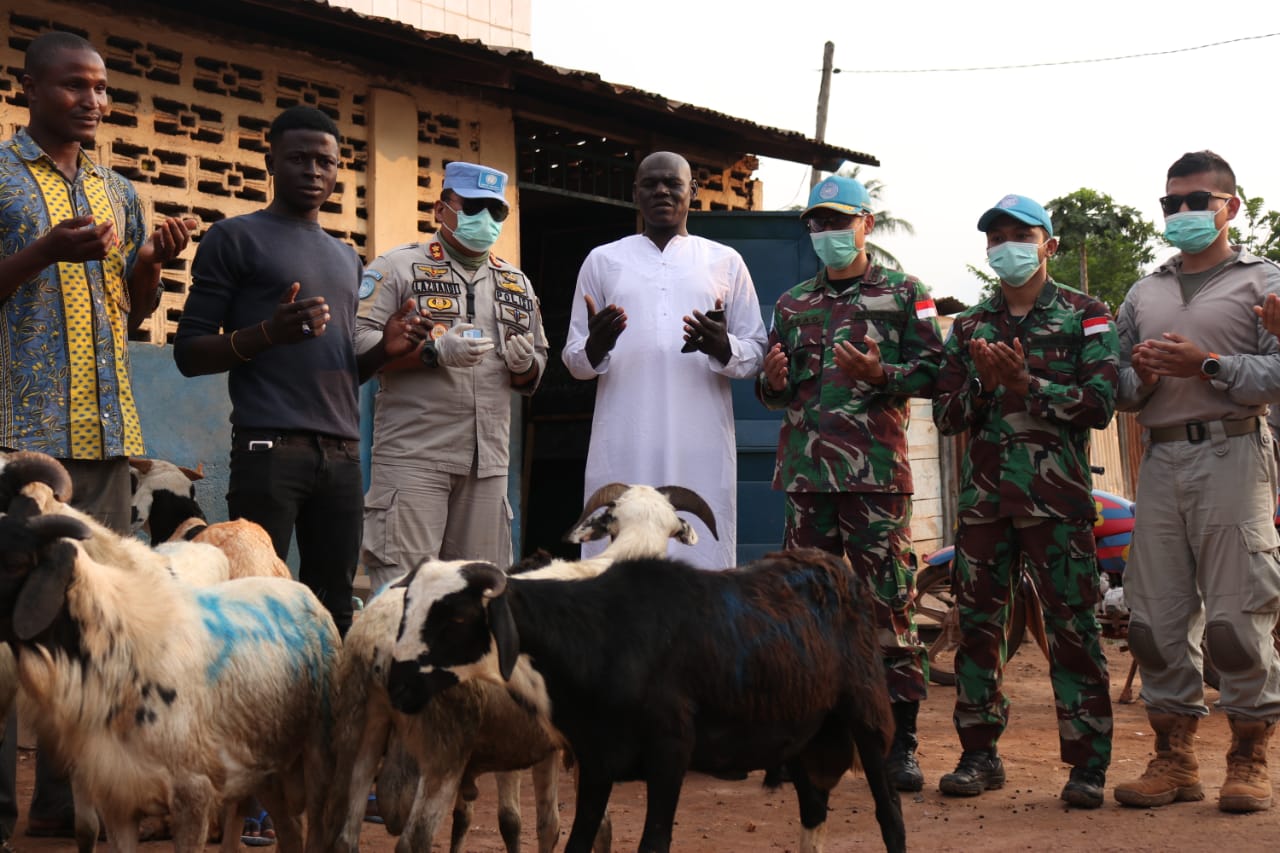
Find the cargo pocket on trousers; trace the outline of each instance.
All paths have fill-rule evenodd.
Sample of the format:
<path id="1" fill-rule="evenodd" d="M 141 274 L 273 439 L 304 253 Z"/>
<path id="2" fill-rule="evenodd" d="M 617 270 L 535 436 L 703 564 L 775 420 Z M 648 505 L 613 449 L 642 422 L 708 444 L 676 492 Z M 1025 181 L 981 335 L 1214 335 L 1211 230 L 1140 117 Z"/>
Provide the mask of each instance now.
<path id="1" fill-rule="evenodd" d="M 1075 530 L 1070 534 L 1068 544 L 1069 565 L 1062 592 L 1064 602 L 1075 607 L 1094 608 L 1097 604 L 1101 596 L 1097 560 L 1097 543 L 1091 529 Z"/>
<path id="2" fill-rule="evenodd" d="M 364 510 L 363 543 L 362 547 L 365 554 L 366 567 L 384 568 L 395 567 L 397 562 L 395 510 L 397 493 L 397 489 L 372 487 L 366 496 Z"/>
<path id="3" fill-rule="evenodd" d="M 1249 560 L 1246 576 L 1242 580 L 1242 595 L 1241 610 L 1246 613 L 1272 613 L 1280 611 L 1280 536 L 1272 522 L 1268 520 L 1241 524 L 1239 528 Z"/>

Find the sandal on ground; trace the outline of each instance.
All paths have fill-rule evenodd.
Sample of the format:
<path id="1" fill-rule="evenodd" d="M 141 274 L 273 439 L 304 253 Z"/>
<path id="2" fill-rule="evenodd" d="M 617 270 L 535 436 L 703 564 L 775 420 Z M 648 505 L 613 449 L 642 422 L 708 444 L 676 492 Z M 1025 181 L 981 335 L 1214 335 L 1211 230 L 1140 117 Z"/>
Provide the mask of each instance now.
<path id="1" fill-rule="evenodd" d="M 376 794 L 370 793 L 368 797 L 364 821 L 377 824 L 383 824 L 384 820 L 379 814 Z"/>
<path id="2" fill-rule="evenodd" d="M 264 810 L 256 817 L 245 817 L 240 841 L 247 846 L 256 847 L 273 845 L 276 841 L 276 835 L 272 821 L 268 813 Z"/>

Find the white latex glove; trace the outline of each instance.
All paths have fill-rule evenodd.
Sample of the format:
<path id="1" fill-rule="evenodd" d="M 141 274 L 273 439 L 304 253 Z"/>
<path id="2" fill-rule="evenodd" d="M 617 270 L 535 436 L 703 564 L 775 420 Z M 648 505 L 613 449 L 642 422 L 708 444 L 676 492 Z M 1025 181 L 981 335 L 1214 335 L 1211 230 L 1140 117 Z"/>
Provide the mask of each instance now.
<path id="1" fill-rule="evenodd" d="M 464 323 L 452 326 L 445 335 L 435 341 L 439 365 L 447 367 L 472 367 L 479 363 L 485 354 L 494 349 L 494 343 L 491 339 L 483 337 L 471 338 L 462 336 L 462 332 L 476 329 L 476 325 Z"/>
<path id="2" fill-rule="evenodd" d="M 512 374 L 521 375 L 530 369 L 533 363 L 535 349 L 533 341 L 533 334 L 530 332 L 523 335 L 515 335 L 507 339 L 504 357 L 507 365 Z"/>

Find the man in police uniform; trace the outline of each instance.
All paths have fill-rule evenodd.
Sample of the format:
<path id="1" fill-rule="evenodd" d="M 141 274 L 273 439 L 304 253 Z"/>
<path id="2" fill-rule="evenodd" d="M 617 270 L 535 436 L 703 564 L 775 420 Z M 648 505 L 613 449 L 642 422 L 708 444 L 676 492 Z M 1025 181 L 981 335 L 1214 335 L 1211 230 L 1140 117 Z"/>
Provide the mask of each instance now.
<path id="1" fill-rule="evenodd" d="M 380 374 L 375 410 L 370 489 L 366 496 L 362 559 L 375 590 L 428 556 L 449 559 L 476 558 L 508 566 L 512 560 L 511 531 L 512 510 L 507 500 L 511 391 L 531 396 L 544 372 L 547 346 L 537 299 L 525 274 L 489 252 L 511 210 L 503 195 L 508 175 L 486 166 L 456 161 L 447 165 L 442 193 L 433 210 L 440 228 L 436 240 L 397 247 L 369 264 L 361 283 L 356 347 L 362 351 L 376 343 L 384 323 L 408 297 L 431 314 L 431 334 L 417 353 L 386 365 Z"/>

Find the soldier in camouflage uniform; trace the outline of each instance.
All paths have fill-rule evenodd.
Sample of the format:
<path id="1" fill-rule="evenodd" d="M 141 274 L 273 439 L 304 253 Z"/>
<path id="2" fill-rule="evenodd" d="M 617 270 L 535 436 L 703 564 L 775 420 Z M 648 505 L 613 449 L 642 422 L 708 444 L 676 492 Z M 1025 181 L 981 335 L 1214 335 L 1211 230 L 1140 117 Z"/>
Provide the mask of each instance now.
<path id="1" fill-rule="evenodd" d="M 1096 513 L 1088 454 L 1090 429 L 1103 429 L 1112 418 L 1118 377 L 1118 337 L 1105 304 L 1048 278 L 1047 260 L 1057 248 L 1049 217 L 1039 203 L 1011 194 L 983 214 L 977 227 L 987 234 L 989 263 L 1001 278 L 1000 291 L 957 317 L 950 334 L 934 400 L 934 419 L 945 434 L 968 433 L 969 442 L 962 465 L 954 585 L 962 638 L 956 655 L 957 693 L 954 720 L 964 752 L 955 771 L 941 778 L 940 788 L 946 795 L 973 796 L 1002 786 L 1006 777 L 995 744 L 1007 725 L 1009 701 L 1000 688 L 1006 656 L 1005 632 L 1012 596 L 1023 567 L 1033 574 L 1043 604 L 1060 735 L 1060 755 L 1073 768 L 1061 798 L 1076 806 L 1100 807 L 1111 750 L 1112 719 L 1108 676 L 1094 610 L 1099 593 L 1092 526 Z"/>
<path id="2" fill-rule="evenodd" d="M 863 247 L 875 223 L 865 188 L 854 179 L 834 176 L 815 186 L 803 217 L 824 267 L 815 278 L 794 287 L 778 300 L 757 396 L 770 409 L 785 409 L 773 486 L 786 491 L 785 547 L 817 547 L 846 558 L 870 587 L 897 730 L 888 767 L 891 781 L 899 790 L 920 791 L 924 778 L 915 759 L 917 712 L 926 691 L 927 656 L 914 626 L 910 533 L 912 481 L 906 434 L 909 396 L 930 396 L 942 350 L 936 310 L 928 290 L 918 279 L 869 261 Z"/>

